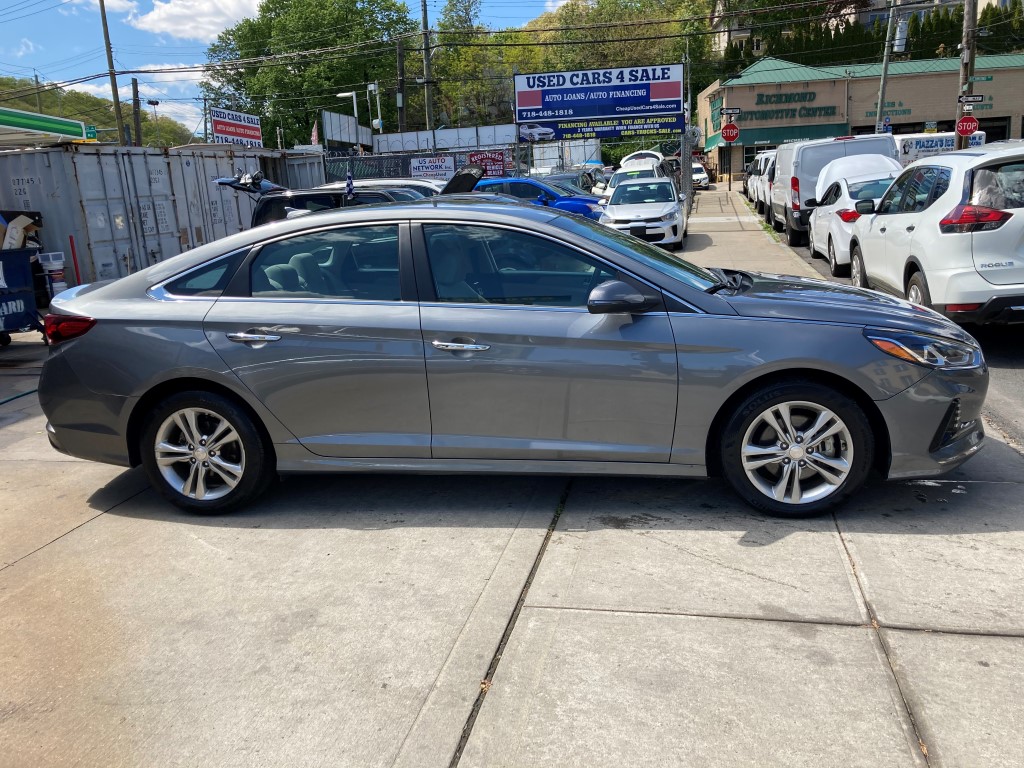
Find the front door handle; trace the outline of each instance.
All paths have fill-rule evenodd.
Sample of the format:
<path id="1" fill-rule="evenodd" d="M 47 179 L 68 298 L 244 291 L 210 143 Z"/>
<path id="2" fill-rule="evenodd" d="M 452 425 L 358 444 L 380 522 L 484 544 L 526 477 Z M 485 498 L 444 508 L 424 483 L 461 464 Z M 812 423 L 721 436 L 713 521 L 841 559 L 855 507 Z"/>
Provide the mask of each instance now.
<path id="1" fill-rule="evenodd" d="M 256 343 L 275 342 L 281 340 L 281 335 L 258 333 L 240 332 L 226 334 L 228 340 L 239 343 Z"/>
<path id="2" fill-rule="evenodd" d="M 886 227 L 881 227 L 879 230 L 880 233 L 885 233 L 886 231 Z"/>
<path id="3" fill-rule="evenodd" d="M 469 343 L 445 342 L 435 340 L 431 342 L 432 346 L 439 350 L 448 351 L 485 351 L 490 349 L 490 345 Z"/>
<path id="4" fill-rule="evenodd" d="M 906 227 L 906 231 L 908 232 L 912 232 L 916 229 L 916 225 L 910 225 Z"/>

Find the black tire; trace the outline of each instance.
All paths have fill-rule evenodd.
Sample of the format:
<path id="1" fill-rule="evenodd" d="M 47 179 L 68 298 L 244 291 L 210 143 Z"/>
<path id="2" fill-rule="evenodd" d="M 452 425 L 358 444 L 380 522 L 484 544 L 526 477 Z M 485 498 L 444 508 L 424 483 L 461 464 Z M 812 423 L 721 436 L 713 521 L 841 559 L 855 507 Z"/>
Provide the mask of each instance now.
<path id="1" fill-rule="evenodd" d="M 790 220 L 791 217 L 788 209 L 784 209 L 783 214 L 783 226 L 786 236 L 787 244 L 791 247 L 796 247 L 804 244 L 804 233 L 792 227 Z"/>
<path id="2" fill-rule="evenodd" d="M 248 412 L 233 400 L 218 394 L 200 391 L 189 391 L 172 395 L 161 401 L 153 411 L 142 433 L 140 451 L 143 466 L 150 483 L 165 498 L 177 506 L 190 512 L 211 514 L 227 512 L 250 502 L 264 492 L 276 476 L 272 452 Z M 234 432 L 235 437 L 223 445 L 219 464 L 215 461 L 216 451 L 189 457 L 187 451 L 193 447 L 204 451 L 205 442 L 189 441 L 186 432 L 175 426 L 171 416 L 187 410 L 193 412 L 200 441 L 213 433 L 220 422 L 226 423 Z M 166 456 L 182 456 L 181 460 L 161 468 L 157 461 L 156 448 L 158 439 L 175 446 L 176 450 L 164 451 Z M 241 467 L 241 472 L 233 487 L 223 479 L 233 474 L 212 466 Z M 190 480 L 194 474 L 202 477 L 203 491 L 210 496 L 204 499 L 195 497 L 200 488 Z M 181 489 L 171 484 L 174 477 L 182 484 Z M 190 486 L 196 493 L 188 493 Z"/>
<path id="3" fill-rule="evenodd" d="M 835 277 L 845 277 L 849 275 L 850 271 L 850 264 L 840 265 L 837 261 L 833 241 L 830 235 L 828 241 L 828 246 L 827 255 L 829 264 L 830 274 Z"/>
<path id="4" fill-rule="evenodd" d="M 0 332 L 0 347 L 6 347 L 12 343 L 12 338 L 9 332 Z"/>
<path id="5" fill-rule="evenodd" d="M 906 294 L 907 299 L 923 306 L 931 308 L 931 301 L 930 294 L 925 276 L 922 272 L 915 272 L 907 283 Z M 920 292 L 920 300 L 910 297 L 914 293 L 915 289 Z"/>
<path id="6" fill-rule="evenodd" d="M 758 214 L 763 215 L 764 211 L 764 207 L 762 203 L 759 199 L 755 199 L 754 204 L 755 212 Z"/>
<path id="7" fill-rule="evenodd" d="M 726 423 L 720 448 L 720 460 L 723 474 L 738 495 L 751 506 L 772 516 L 791 518 L 808 517 L 826 513 L 842 503 L 865 483 L 874 459 L 875 441 L 868 419 L 857 403 L 832 388 L 813 382 L 796 380 L 768 385 L 752 394 L 741 403 Z M 742 448 L 749 429 L 755 436 L 765 423 L 761 416 L 774 407 L 785 403 L 791 404 L 792 423 L 796 430 L 809 426 L 816 408 L 829 410 L 845 426 L 845 430 L 799 455 L 806 458 L 791 458 L 783 451 L 784 459 L 752 470 L 761 486 L 755 484 L 743 467 Z M 783 498 L 790 493 L 791 483 L 782 478 L 784 460 L 793 473 L 807 473 L 800 479 L 809 499 L 803 502 L 779 501 L 768 494 L 768 487 L 775 481 L 784 483 Z M 829 466 L 816 463 L 816 457 L 827 457 L 832 453 L 849 455 L 847 465 L 846 475 L 836 484 L 825 482 L 822 474 L 808 465 Z M 767 439 L 795 450 L 800 448 L 795 440 L 791 446 L 769 427 Z M 754 440 L 755 445 L 762 445 L 762 441 Z"/>
<path id="8" fill-rule="evenodd" d="M 771 216 L 771 220 L 770 222 L 774 230 L 775 231 L 780 233 L 784 231 L 784 222 L 780 221 L 775 215 L 772 207 L 769 201 L 769 211 Z M 785 214 L 784 210 L 782 214 Z"/>
<path id="9" fill-rule="evenodd" d="M 859 244 L 853 244 L 851 247 L 851 283 L 857 287 L 868 288 L 867 278 Z"/>

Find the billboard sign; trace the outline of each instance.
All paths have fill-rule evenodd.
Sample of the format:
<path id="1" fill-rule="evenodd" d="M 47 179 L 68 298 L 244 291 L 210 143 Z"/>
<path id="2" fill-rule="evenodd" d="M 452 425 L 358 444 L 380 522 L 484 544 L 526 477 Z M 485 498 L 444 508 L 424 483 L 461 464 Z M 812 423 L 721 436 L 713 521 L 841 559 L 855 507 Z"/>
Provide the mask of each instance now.
<path id="1" fill-rule="evenodd" d="M 680 132 L 686 128 L 683 114 L 671 115 L 673 116 L 568 121 L 543 123 L 545 127 L 551 129 L 550 139 L 557 140 L 631 138 L 641 138 L 649 136 L 661 136 L 667 132 Z M 521 141 L 528 140 L 521 137 Z"/>
<path id="2" fill-rule="evenodd" d="M 210 112 L 212 126 L 213 142 L 217 143 L 234 144 L 249 147 L 263 147 L 263 141 L 260 118 L 256 116 L 219 108 L 211 107 Z"/>
<path id="3" fill-rule="evenodd" d="M 505 153 L 501 150 L 487 151 L 469 152 L 467 159 L 470 164 L 476 164 L 482 166 L 485 171 L 485 177 L 503 177 L 505 174 Z"/>
<path id="4" fill-rule="evenodd" d="M 410 158 L 411 177 L 423 177 L 449 180 L 455 173 L 455 167 L 454 156 L 443 156 Z"/>
<path id="5" fill-rule="evenodd" d="M 569 122 L 584 120 L 636 118 L 650 116 L 680 114 L 683 110 L 683 64 L 603 69 L 518 75 L 514 78 L 516 98 L 516 123 Z"/>

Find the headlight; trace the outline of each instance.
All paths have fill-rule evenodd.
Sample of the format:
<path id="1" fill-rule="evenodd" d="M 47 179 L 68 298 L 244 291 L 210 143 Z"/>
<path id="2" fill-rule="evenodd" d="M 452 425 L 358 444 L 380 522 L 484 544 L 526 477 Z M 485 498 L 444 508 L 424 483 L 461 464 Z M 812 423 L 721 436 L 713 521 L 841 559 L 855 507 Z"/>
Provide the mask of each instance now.
<path id="1" fill-rule="evenodd" d="M 676 219 L 678 215 L 678 212 L 671 212 L 664 215 L 658 220 L 665 222 L 670 222 Z"/>
<path id="2" fill-rule="evenodd" d="M 599 223 L 606 224 L 610 224 L 614 221 L 611 217 L 604 213 L 602 213 L 599 219 Z"/>
<path id="3" fill-rule="evenodd" d="M 925 334 L 897 331 L 887 331 L 876 329 L 865 329 L 864 335 L 875 347 L 888 354 L 909 362 L 933 368 L 958 369 L 977 367 L 983 363 L 983 355 L 979 348 L 967 343 Z"/>

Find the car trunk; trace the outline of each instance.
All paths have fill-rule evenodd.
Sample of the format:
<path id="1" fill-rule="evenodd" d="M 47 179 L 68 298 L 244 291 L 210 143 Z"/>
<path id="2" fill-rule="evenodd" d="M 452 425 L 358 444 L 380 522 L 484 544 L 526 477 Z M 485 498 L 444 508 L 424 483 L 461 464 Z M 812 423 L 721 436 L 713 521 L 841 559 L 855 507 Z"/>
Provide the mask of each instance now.
<path id="1" fill-rule="evenodd" d="M 978 216 L 983 219 L 1002 219 L 976 225 L 972 234 L 972 252 L 975 268 L 986 281 L 996 285 L 1024 284 L 1024 158 L 976 169 L 972 175 L 970 204 L 978 207 Z"/>

